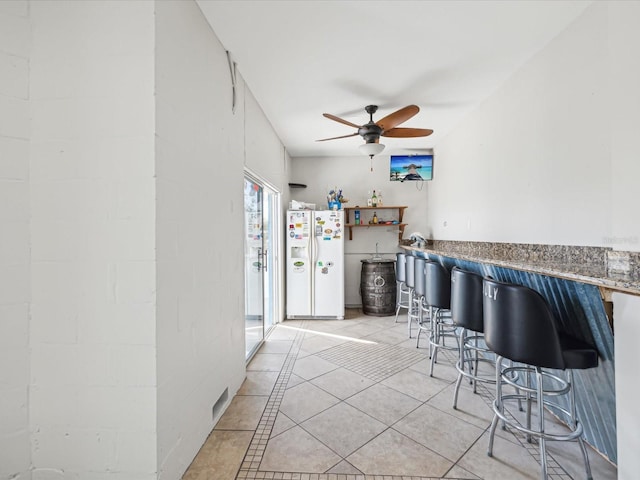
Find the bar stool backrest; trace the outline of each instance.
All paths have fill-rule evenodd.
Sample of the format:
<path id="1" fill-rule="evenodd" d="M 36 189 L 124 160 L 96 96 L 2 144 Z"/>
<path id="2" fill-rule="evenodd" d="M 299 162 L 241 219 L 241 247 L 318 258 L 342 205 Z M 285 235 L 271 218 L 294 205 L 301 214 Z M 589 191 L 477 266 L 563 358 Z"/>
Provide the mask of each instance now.
<path id="1" fill-rule="evenodd" d="M 412 255 L 406 255 L 406 273 L 405 282 L 408 287 L 414 288 L 415 284 L 414 282 L 415 260 L 417 258 Z"/>
<path id="2" fill-rule="evenodd" d="M 403 253 L 396 253 L 396 280 L 400 282 L 406 282 L 406 255 Z"/>
<path id="3" fill-rule="evenodd" d="M 485 278 L 483 282 L 483 299 L 485 340 L 488 347 L 498 355 L 514 361 L 540 367 L 565 369 L 561 346 L 554 316 L 545 299 L 536 291 L 524 286 L 507 283 Z"/>
<path id="4" fill-rule="evenodd" d="M 417 296 L 421 297 L 425 295 L 425 264 L 426 260 L 424 258 L 417 257 L 414 263 L 414 291 Z"/>
<path id="5" fill-rule="evenodd" d="M 483 279 L 481 275 L 455 267 L 451 270 L 451 314 L 453 323 L 468 330 L 481 333 L 484 332 L 483 307 Z"/>
<path id="6" fill-rule="evenodd" d="M 451 298 L 451 282 L 450 275 L 447 269 L 439 263 L 433 261 L 425 263 L 426 283 L 425 302 L 430 306 L 442 309 L 449 309 Z"/>

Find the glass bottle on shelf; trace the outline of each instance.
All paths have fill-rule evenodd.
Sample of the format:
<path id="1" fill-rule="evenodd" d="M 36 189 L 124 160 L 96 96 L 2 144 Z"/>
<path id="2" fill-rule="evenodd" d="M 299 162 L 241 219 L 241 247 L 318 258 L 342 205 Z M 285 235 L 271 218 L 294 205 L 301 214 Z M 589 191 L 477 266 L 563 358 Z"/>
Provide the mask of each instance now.
<path id="1" fill-rule="evenodd" d="M 373 207 L 377 207 L 378 203 L 378 200 L 375 189 L 374 191 L 373 189 L 373 194 L 371 198 L 372 204 Z"/>
<path id="2" fill-rule="evenodd" d="M 372 223 L 374 224 L 378 224 L 378 218 L 376 213 L 375 211 L 372 219 Z"/>
<path id="3" fill-rule="evenodd" d="M 372 206 L 372 202 L 371 191 L 368 191 L 367 194 L 367 206 L 370 207 Z"/>
<path id="4" fill-rule="evenodd" d="M 378 191 L 377 198 L 377 206 L 383 206 L 383 202 L 382 193 L 381 191 Z"/>

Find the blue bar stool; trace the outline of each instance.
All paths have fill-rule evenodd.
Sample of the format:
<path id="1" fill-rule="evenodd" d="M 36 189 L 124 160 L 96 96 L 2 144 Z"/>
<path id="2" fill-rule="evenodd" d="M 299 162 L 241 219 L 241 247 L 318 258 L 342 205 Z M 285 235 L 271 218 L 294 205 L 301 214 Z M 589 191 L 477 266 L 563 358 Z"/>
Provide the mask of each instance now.
<path id="1" fill-rule="evenodd" d="M 483 299 L 483 279 L 481 275 L 455 267 L 451 270 L 451 315 L 453 324 L 459 327 L 459 356 L 456 366 L 458 376 L 454 392 L 453 408 L 457 410 L 457 402 L 459 390 L 463 377 L 468 378 L 473 385 L 473 392 L 476 393 L 477 382 L 495 384 L 495 374 L 493 373 L 489 376 L 480 374 L 478 370 L 480 363 L 487 363 L 495 368 L 494 355 L 485 345 L 484 338 Z"/>
<path id="2" fill-rule="evenodd" d="M 498 355 L 496 362 L 496 397 L 493 404 L 494 416 L 491 426 L 488 455 L 492 456 L 495 430 L 499 420 L 521 432 L 525 433 L 529 442 L 533 436 L 539 441 L 542 480 L 548 478 L 547 469 L 546 441 L 578 441 L 584 459 L 587 478 L 592 479 L 587 451 L 582 436 L 583 428 L 576 418 L 576 407 L 573 386 L 573 370 L 593 368 L 598 366 L 598 353 L 593 347 L 582 340 L 558 330 L 556 320 L 546 300 L 536 291 L 524 286 L 516 285 L 485 278 L 483 282 L 483 297 L 485 340 L 488 347 Z M 552 433 L 545 430 L 544 406 L 568 423 L 569 432 Z M 516 400 L 526 401 L 527 411 L 525 426 L 514 416 L 509 414 L 505 406 Z M 538 427 L 531 427 L 531 402 L 537 402 Z M 516 394 L 507 394 L 502 390 L 503 382 L 516 388 Z M 505 358 L 523 365 L 503 367 Z M 514 380 L 516 373 L 526 380 L 524 385 Z M 531 380 L 532 375 L 536 378 L 533 387 Z"/>
<path id="3" fill-rule="evenodd" d="M 451 284 L 450 275 L 447 269 L 438 262 L 425 262 L 426 287 L 425 296 L 425 302 L 428 306 L 430 323 L 429 351 L 431 360 L 429 376 L 433 376 L 433 371 L 434 365 L 437 361 L 438 349 L 458 350 L 458 337 L 456 333 L 456 329 L 451 320 L 450 310 L 451 292 Z M 454 338 L 457 345 L 453 346 L 446 343 L 446 338 Z"/>
<path id="4" fill-rule="evenodd" d="M 396 253 L 396 273 L 397 291 L 396 308 L 395 323 L 397 323 L 399 314 L 401 309 L 405 309 L 408 310 L 409 306 L 409 288 L 406 284 L 406 254 L 402 253 Z"/>

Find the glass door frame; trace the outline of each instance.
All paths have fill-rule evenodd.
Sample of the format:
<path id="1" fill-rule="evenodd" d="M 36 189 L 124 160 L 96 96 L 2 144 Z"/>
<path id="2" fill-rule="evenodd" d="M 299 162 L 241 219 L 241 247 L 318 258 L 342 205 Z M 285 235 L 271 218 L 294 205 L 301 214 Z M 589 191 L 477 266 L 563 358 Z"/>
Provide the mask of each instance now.
<path id="1" fill-rule="evenodd" d="M 261 257 L 268 268 L 262 270 L 263 274 L 262 285 L 263 290 L 262 299 L 263 332 L 262 339 L 247 355 L 248 362 L 259 348 L 272 327 L 281 321 L 283 308 L 282 267 L 282 241 L 281 196 L 281 192 L 270 183 L 245 167 L 244 172 L 244 179 L 258 185 L 262 190 L 262 205 L 263 251 L 267 253 Z M 245 275 L 247 269 L 245 264 Z"/>

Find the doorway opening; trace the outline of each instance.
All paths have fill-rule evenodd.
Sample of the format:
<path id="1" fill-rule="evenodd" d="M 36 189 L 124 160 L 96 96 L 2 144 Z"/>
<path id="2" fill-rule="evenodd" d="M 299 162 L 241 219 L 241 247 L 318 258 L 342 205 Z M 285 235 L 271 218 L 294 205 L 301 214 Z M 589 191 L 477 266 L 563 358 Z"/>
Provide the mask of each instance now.
<path id="1" fill-rule="evenodd" d="M 262 343 L 266 335 L 279 319 L 280 305 L 279 283 L 280 259 L 280 214 L 280 193 L 266 182 L 245 170 L 244 190 L 245 232 L 244 245 L 245 257 L 244 261 L 245 281 L 245 352 L 247 361 L 253 356 Z"/>

